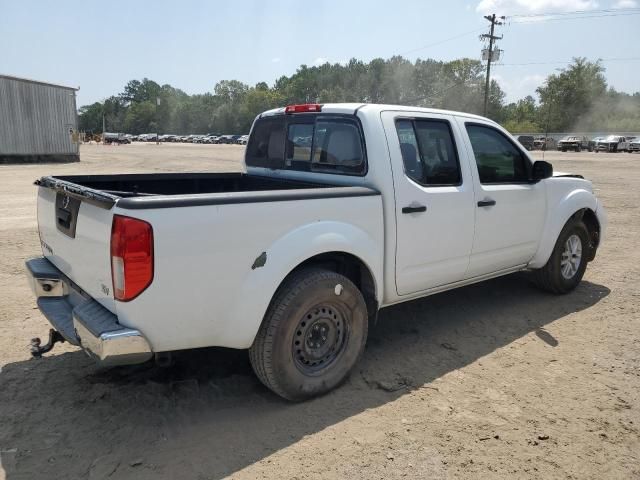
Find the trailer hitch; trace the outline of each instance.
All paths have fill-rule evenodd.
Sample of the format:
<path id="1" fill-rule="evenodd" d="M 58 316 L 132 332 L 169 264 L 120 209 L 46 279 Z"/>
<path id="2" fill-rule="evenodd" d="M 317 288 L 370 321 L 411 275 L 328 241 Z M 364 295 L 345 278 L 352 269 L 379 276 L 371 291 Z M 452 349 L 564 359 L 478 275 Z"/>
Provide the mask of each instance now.
<path id="1" fill-rule="evenodd" d="M 61 343 L 65 342 L 64 338 L 59 332 L 54 329 L 50 329 L 48 336 L 48 343 L 41 347 L 41 339 L 38 337 L 31 339 L 30 345 L 30 349 L 31 355 L 35 358 L 41 358 L 43 354 L 48 352 L 52 349 L 55 344 L 59 342 Z"/>

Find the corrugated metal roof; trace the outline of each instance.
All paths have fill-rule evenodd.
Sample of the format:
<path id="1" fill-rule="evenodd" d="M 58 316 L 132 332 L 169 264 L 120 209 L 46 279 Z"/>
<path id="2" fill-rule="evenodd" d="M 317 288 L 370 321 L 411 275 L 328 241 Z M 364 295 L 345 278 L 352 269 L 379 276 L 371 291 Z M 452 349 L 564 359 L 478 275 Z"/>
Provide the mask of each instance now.
<path id="1" fill-rule="evenodd" d="M 41 81 L 32 79 L 25 78 L 12 76 L 3 74 L 0 74 L 0 78 L 4 78 L 14 80 L 26 82 L 43 85 L 61 88 L 77 91 L 81 88 L 79 87 L 74 87 L 46 82 Z"/>

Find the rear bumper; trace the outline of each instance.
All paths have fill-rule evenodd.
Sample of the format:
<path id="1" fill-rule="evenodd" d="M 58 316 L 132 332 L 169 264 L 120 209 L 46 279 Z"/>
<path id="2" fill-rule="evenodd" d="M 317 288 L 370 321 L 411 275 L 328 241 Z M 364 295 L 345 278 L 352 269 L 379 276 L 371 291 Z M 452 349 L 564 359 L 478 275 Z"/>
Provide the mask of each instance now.
<path id="1" fill-rule="evenodd" d="M 153 353 L 148 342 L 140 331 L 119 325 L 116 316 L 85 293 L 44 257 L 29 259 L 25 265 L 28 279 L 40 310 L 51 324 L 69 343 L 79 346 L 101 365 L 110 366 L 141 363 L 150 359 Z"/>

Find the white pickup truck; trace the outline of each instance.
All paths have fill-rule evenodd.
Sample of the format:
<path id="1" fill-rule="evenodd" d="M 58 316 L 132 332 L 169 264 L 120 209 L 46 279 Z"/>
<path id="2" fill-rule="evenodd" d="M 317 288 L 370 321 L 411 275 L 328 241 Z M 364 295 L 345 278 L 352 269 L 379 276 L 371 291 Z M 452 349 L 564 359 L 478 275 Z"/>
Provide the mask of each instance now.
<path id="1" fill-rule="evenodd" d="M 27 261 L 27 271 L 40 308 L 53 326 L 48 345 L 32 344 L 33 354 L 40 355 L 60 339 L 79 346 L 104 365 L 128 364 L 166 357 L 167 352 L 215 345 L 248 350 L 255 373 L 265 385 L 286 399 L 300 400 L 327 392 L 343 381 L 364 351 L 369 321 L 380 308 L 525 269 L 540 287 L 555 293 L 568 293 L 577 286 L 603 238 L 607 217 L 589 182 L 578 175 L 553 174 L 551 164 L 533 159 L 503 128 L 488 119 L 468 114 L 412 107 L 365 104 L 306 104 L 271 110 L 256 117 L 245 154 L 246 173 L 198 173 L 43 177 L 38 180 L 38 220 L 43 256 Z"/>

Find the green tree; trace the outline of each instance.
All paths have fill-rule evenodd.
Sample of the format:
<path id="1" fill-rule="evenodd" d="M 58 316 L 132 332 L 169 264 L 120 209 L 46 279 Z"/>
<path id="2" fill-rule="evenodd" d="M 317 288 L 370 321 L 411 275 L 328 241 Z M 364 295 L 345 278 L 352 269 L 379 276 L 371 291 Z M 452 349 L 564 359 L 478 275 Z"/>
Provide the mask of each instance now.
<path id="1" fill-rule="evenodd" d="M 572 63 L 558 74 L 552 74 L 546 80 L 545 84 L 537 89 L 540 99 L 539 117 L 538 122 L 550 131 L 570 131 L 583 116 L 587 115 L 596 101 L 606 93 L 607 86 L 604 74 L 605 70 L 600 61 L 591 62 L 584 58 L 574 58 Z"/>
<path id="2" fill-rule="evenodd" d="M 81 131 L 97 133 L 102 133 L 102 121 L 104 109 L 103 108 L 103 104 L 99 102 L 92 103 L 94 104 L 81 106 L 78 113 L 79 117 L 79 123 L 78 127 Z"/>

